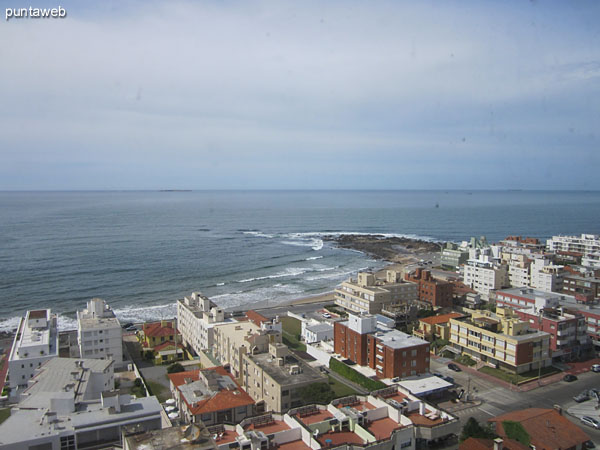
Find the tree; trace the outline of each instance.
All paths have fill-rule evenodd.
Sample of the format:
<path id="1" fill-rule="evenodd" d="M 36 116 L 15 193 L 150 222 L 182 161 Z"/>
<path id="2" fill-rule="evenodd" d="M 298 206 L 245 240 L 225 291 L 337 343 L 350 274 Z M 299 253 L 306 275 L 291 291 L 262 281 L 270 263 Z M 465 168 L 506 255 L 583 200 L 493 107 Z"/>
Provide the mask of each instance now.
<path id="1" fill-rule="evenodd" d="M 147 350 L 144 355 L 144 358 L 149 361 L 154 360 L 155 358 L 153 350 Z"/>
<path id="2" fill-rule="evenodd" d="M 317 403 L 326 404 L 330 402 L 335 397 L 334 393 L 328 383 L 315 383 L 305 386 L 300 389 L 300 395 L 305 403 Z"/>
<path id="3" fill-rule="evenodd" d="M 167 373 L 171 374 L 185 371 L 185 368 L 179 363 L 173 363 L 175 364 L 171 364 L 167 369 Z"/>
<path id="4" fill-rule="evenodd" d="M 461 442 L 469 438 L 470 437 L 488 439 L 493 439 L 498 436 L 488 427 L 482 427 L 479 423 L 474 417 L 470 417 L 467 422 L 464 426 L 460 438 Z"/>

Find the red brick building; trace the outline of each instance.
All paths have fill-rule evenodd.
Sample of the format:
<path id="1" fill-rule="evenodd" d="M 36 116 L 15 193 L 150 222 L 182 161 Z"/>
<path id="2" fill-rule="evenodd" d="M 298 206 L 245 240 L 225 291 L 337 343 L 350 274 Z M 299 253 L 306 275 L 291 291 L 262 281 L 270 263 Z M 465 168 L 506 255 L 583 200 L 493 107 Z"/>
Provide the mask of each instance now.
<path id="1" fill-rule="evenodd" d="M 356 316 L 351 314 L 348 321 L 334 323 L 334 349 L 336 353 L 362 366 L 367 366 L 375 370 L 377 377 L 384 378 L 405 377 L 429 372 L 429 343 L 423 340 L 399 331 L 378 325 L 375 317 L 368 315 Z"/>
<path id="2" fill-rule="evenodd" d="M 434 279 L 432 276 L 430 271 L 417 268 L 415 272 L 407 274 L 406 273 L 405 280 L 417 283 L 418 287 L 418 300 L 422 302 L 426 302 L 435 307 L 447 307 L 452 306 L 453 292 L 453 287 L 452 283 Z"/>

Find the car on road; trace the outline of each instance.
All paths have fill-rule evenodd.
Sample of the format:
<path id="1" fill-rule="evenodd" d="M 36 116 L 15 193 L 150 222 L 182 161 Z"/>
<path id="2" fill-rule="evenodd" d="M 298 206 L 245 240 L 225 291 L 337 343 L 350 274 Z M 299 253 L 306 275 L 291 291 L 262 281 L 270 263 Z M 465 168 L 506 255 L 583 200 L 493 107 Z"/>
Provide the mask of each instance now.
<path id="1" fill-rule="evenodd" d="M 564 381 L 568 382 L 572 382 L 577 380 L 578 378 L 574 375 L 570 374 L 566 374 L 563 378 Z"/>
<path id="2" fill-rule="evenodd" d="M 597 429 L 600 429 L 600 422 L 597 420 L 589 416 L 584 416 L 580 418 L 581 422 L 587 425 Z"/>
<path id="3" fill-rule="evenodd" d="M 457 365 L 453 363 L 449 363 L 447 367 L 451 370 L 456 372 L 460 372 L 462 371 L 461 368 Z"/>
<path id="4" fill-rule="evenodd" d="M 327 318 L 328 319 L 332 317 L 331 314 L 327 313 L 323 313 L 322 316 L 323 318 Z"/>
<path id="5" fill-rule="evenodd" d="M 592 372 L 600 372 L 600 364 L 593 364 L 591 367 Z"/>
<path id="6" fill-rule="evenodd" d="M 131 322 L 129 322 L 122 325 L 123 330 L 124 329 L 126 329 L 135 325 Z"/>
<path id="7" fill-rule="evenodd" d="M 578 403 L 580 403 L 589 400 L 590 398 L 589 392 L 586 390 L 573 397 L 573 400 Z"/>

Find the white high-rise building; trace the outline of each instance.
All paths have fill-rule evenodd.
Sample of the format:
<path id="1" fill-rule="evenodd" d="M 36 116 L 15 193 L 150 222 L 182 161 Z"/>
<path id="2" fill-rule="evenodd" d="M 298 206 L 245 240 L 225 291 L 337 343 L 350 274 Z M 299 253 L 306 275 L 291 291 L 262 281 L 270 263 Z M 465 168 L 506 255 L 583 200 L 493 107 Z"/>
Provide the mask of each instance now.
<path id="1" fill-rule="evenodd" d="M 82 311 L 77 311 L 78 331 L 78 344 L 81 358 L 102 359 L 112 359 L 115 363 L 115 367 L 121 367 L 123 363 L 122 336 L 122 329 L 120 324 L 114 313 L 104 300 L 98 298 L 94 298 L 87 302 L 87 308 Z"/>
<path id="2" fill-rule="evenodd" d="M 510 286 L 509 281 L 508 266 L 501 263 L 500 252 L 502 247 L 492 246 L 481 249 L 470 249 L 470 258 L 464 266 L 464 283 L 480 294 L 482 299 L 489 301 L 490 291 Z"/>
<path id="3" fill-rule="evenodd" d="M 182 338 L 182 343 L 197 354 L 204 350 L 212 349 L 214 344 L 214 327 L 218 324 L 229 323 L 233 322 L 231 319 L 225 320 L 225 315 L 223 309 L 211 302 L 209 298 L 199 293 L 195 292 L 190 296 L 177 301 L 177 326 Z"/>
<path id="4" fill-rule="evenodd" d="M 44 362 L 58 356 L 58 344 L 57 317 L 51 313 L 50 309 L 28 311 L 25 317 L 21 319 L 14 339 L 12 348 L 8 359 L 9 369 L 7 381 L 7 385 L 11 390 L 10 395 L 12 399 L 18 398 L 20 392 L 26 388 L 36 369 L 40 367 Z"/>
<path id="5" fill-rule="evenodd" d="M 586 234 L 581 234 L 581 236 L 554 236 L 548 240 L 546 244 L 547 250 L 555 252 L 558 251 L 565 251 L 582 253 L 584 256 L 596 252 L 600 252 L 600 235 Z"/>

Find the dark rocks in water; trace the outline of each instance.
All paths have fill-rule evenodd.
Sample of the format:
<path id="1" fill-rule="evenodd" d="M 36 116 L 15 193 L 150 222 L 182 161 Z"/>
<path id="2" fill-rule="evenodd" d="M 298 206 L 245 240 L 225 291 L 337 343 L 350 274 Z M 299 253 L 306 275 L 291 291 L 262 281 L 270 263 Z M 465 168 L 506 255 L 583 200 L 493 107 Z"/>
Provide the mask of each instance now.
<path id="1" fill-rule="evenodd" d="M 338 247 L 356 250 L 366 253 L 376 258 L 395 262 L 407 257 L 424 253 L 430 253 L 439 252 L 443 243 L 441 242 L 433 242 L 403 237 L 392 237 L 381 235 L 332 235 L 324 236 L 323 240 L 335 242 Z"/>

